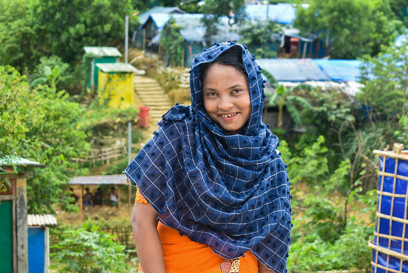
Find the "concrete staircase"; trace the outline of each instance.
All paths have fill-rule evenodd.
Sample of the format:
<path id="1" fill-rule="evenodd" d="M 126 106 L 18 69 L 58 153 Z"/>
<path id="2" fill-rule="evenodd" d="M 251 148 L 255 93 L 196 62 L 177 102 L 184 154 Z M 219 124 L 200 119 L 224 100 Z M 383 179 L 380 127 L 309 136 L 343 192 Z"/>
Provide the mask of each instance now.
<path id="1" fill-rule="evenodd" d="M 150 106 L 150 119 L 155 123 L 161 120 L 162 115 L 166 113 L 173 105 L 171 100 L 165 92 L 155 80 L 151 78 L 142 76 L 135 76 L 134 81 L 135 93 L 139 98 L 143 106 Z"/>

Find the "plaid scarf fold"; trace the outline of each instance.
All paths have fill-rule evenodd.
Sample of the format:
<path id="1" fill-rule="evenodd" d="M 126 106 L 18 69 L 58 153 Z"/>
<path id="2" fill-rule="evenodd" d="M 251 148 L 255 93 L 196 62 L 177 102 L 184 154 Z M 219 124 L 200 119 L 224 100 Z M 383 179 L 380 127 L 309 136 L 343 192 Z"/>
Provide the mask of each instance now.
<path id="1" fill-rule="evenodd" d="M 218 44 L 198 55 L 194 60 L 190 76 L 191 98 L 192 106 L 176 105 L 167 112 L 159 123 L 159 129 L 129 165 L 124 172 L 139 188 L 142 194 L 158 213 L 161 222 L 187 236 L 193 241 L 206 244 L 216 253 L 228 259 L 233 259 L 243 256 L 249 249 L 266 266 L 278 273 L 286 272 L 286 263 L 290 241 L 291 215 L 289 185 L 286 168 L 276 149 L 280 142 L 262 122 L 261 118 L 264 100 L 263 79 L 253 57 L 244 46 L 229 42 Z M 247 72 L 251 103 L 251 115 L 241 134 L 228 135 L 224 133 L 223 129 L 211 120 L 205 112 L 199 74 L 199 65 L 205 62 L 212 62 L 223 52 L 233 46 L 242 46 L 244 66 Z"/>

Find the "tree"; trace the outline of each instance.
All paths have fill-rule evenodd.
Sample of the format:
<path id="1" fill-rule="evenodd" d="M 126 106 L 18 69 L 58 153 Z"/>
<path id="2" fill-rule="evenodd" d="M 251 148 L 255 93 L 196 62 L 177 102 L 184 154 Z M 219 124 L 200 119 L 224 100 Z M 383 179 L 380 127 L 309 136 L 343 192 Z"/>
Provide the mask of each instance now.
<path id="1" fill-rule="evenodd" d="M 271 51 L 267 46 L 268 44 L 272 44 L 273 40 L 273 34 L 279 34 L 282 30 L 281 26 L 275 22 L 265 22 L 259 21 L 254 24 L 250 21 L 247 26 L 241 29 L 240 34 L 242 37 L 242 43 L 247 45 L 249 50 L 252 52 L 254 52 L 257 58 L 268 58 L 277 57 L 275 52 Z"/>
<path id="2" fill-rule="evenodd" d="M 21 0 L 0 0 L 0 65 L 10 65 L 17 68 L 19 71 L 23 71 L 26 67 L 30 69 L 34 68 L 36 63 L 36 59 L 39 59 L 39 54 L 41 54 L 43 48 L 37 45 L 37 39 L 32 27 L 33 23 L 31 13 L 28 7 L 29 5 L 29 1 Z"/>
<path id="3" fill-rule="evenodd" d="M 277 85 L 276 92 L 272 94 L 267 92 L 266 96 L 269 98 L 268 104 L 272 106 L 277 105 L 279 110 L 278 115 L 278 128 L 282 130 L 283 120 L 283 109 L 285 106 L 296 125 L 301 125 L 301 120 L 300 113 L 296 106 L 297 105 L 310 110 L 311 106 L 305 98 L 292 94 L 295 90 L 304 89 L 311 90 L 312 88 L 310 85 L 302 84 L 296 86 L 289 89 L 286 88 L 282 85 Z M 273 76 L 267 71 L 263 70 L 262 73 L 267 77 L 270 82 L 274 82 Z"/>
<path id="4" fill-rule="evenodd" d="M 405 26 L 408 26 L 408 18 L 407 14 L 408 8 L 408 4 L 406 0 L 389 0 L 391 8 L 396 17 L 400 20 L 403 21 Z"/>
<path id="5" fill-rule="evenodd" d="M 19 156 L 45 164 L 46 168 L 36 170 L 34 177 L 29 179 L 27 185 L 28 207 L 30 213 L 53 212 L 53 204 L 69 204 L 68 199 L 63 198 L 62 185 L 68 182 L 78 168 L 77 164 L 73 162 L 71 158 L 85 156 L 90 148 L 84 126 L 86 120 L 84 116 L 85 110 L 77 103 L 71 102 L 65 92 L 56 90 L 44 85 L 31 90 L 24 77 L 19 74 L 14 68 L 7 66 L 0 66 L 0 111 L 1 115 L 0 122 L 0 157 L 11 156 Z"/>
<path id="6" fill-rule="evenodd" d="M 60 87 L 64 86 L 63 85 L 72 80 L 72 76 L 67 73 L 70 68 L 68 64 L 62 62 L 60 58 L 55 56 L 49 58 L 43 57 L 40 59 L 40 63 L 37 67 L 33 74 L 31 74 L 29 78 L 31 88 L 36 87 L 40 85 L 47 85 L 56 90 L 60 90 L 64 89 Z"/>
<path id="7" fill-rule="evenodd" d="M 352 59 L 363 56 L 365 54 L 375 55 L 379 52 L 381 44 L 387 44 L 392 41 L 400 30 L 401 22 L 397 20 L 392 12 L 388 1 L 373 0 L 344 0 L 340 1 L 334 0 L 323 1 L 317 0 L 311 0 L 310 5 L 307 9 L 299 8 L 295 24 L 303 33 L 310 34 L 318 34 L 320 38 L 324 40 L 329 54 L 332 58 L 337 58 Z"/>
<path id="8" fill-rule="evenodd" d="M 169 53 L 170 59 L 169 64 L 172 65 L 179 66 L 183 65 L 182 61 L 183 59 L 184 49 L 183 44 L 184 46 L 184 39 L 180 33 L 181 26 L 177 24 L 173 17 L 166 24 L 163 29 L 161 35 L 160 42 L 165 50 L 168 55 Z"/>
<path id="9" fill-rule="evenodd" d="M 378 148 L 383 147 L 385 143 L 392 144 L 399 137 L 401 142 L 408 146 L 407 138 L 401 140 L 400 133 L 406 132 L 404 121 L 407 115 L 408 85 L 408 43 L 404 43 L 400 46 L 396 46 L 384 47 L 382 52 L 376 58 L 365 56 L 365 64 L 362 70 L 362 82 L 364 85 L 361 92 L 356 95 L 360 102 L 363 116 L 359 119 L 369 123 L 368 129 L 374 134 L 376 140 L 375 144 Z"/>
<path id="10" fill-rule="evenodd" d="M 227 16 L 232 22 L 234 24 L 241 22 L 245 19 L 245 0 L 207 0 L 200 10 L 204 15 L 202 21 L 206 29 L 205 37 L 205 41 L 209 46 L 211 43 L 211 36 L 218 34 L 218 29 L 217 25 L 221 16 Z"/>
<path id="11" fill-rule="evenodd" d="M 197 4 L 201 1 L 199 0 L 183 0 L 185 1 L 181 1 L 178 3 L 178 7 L 184 11 L 188 13 L 199 13 L 200 9 L 200 6 Z"/>
<path id="12" fill-rule="evenodd" d="M 35 22 L 34 29 L 35 33 L 40 34 L 39 38 L 44 39 L 48 51 L 53 55 L 61 57 L 64 62 L 71 63 L 78 60 L 82 57 L 82 48 L 85 46 L 106 46 L 116 42 L 124 36 L 124 31 L 125 27 L 124 23 L 125 15 L 132 15 L 132 8 L 129 0 L 117 0 L 113 1 L 109 0 L 82 0 L 78 1 L 60 0 L 52 1 L 42 0 L 38 0 L 32 3 L 31 9 Z"/>

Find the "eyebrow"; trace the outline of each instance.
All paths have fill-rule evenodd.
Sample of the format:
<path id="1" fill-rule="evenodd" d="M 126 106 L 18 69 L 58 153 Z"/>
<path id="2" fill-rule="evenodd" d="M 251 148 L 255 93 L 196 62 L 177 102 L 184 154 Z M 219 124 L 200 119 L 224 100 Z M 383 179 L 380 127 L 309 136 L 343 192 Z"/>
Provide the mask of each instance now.
<path id="1" fill-rule="evenodd" d="M 237 85 L 234 85 L 228 88 L 228 89 L 241 88 L 246 88 L 246 87 L 240 84 L 235 84 Z M 218 91 L 216 90 L 218 89 L 209 87 L 204 89 L 202 90 L 204 91 Z"/>

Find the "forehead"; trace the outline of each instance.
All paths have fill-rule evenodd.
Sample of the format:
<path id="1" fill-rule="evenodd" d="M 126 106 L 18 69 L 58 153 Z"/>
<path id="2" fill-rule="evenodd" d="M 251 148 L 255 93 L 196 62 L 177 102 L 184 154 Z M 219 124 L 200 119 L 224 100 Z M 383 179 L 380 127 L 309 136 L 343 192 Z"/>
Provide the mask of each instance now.
<path id="1" fill-rule="evenodd" d="M 209 66 L 205 72 L 203 76 L 203 86 L 214 85 L 218 85 L 243 84 L 247 85 L 247 79 L 242 72 L 242 71 L 231 65 L 227 65 L 215 63 Z"/>

